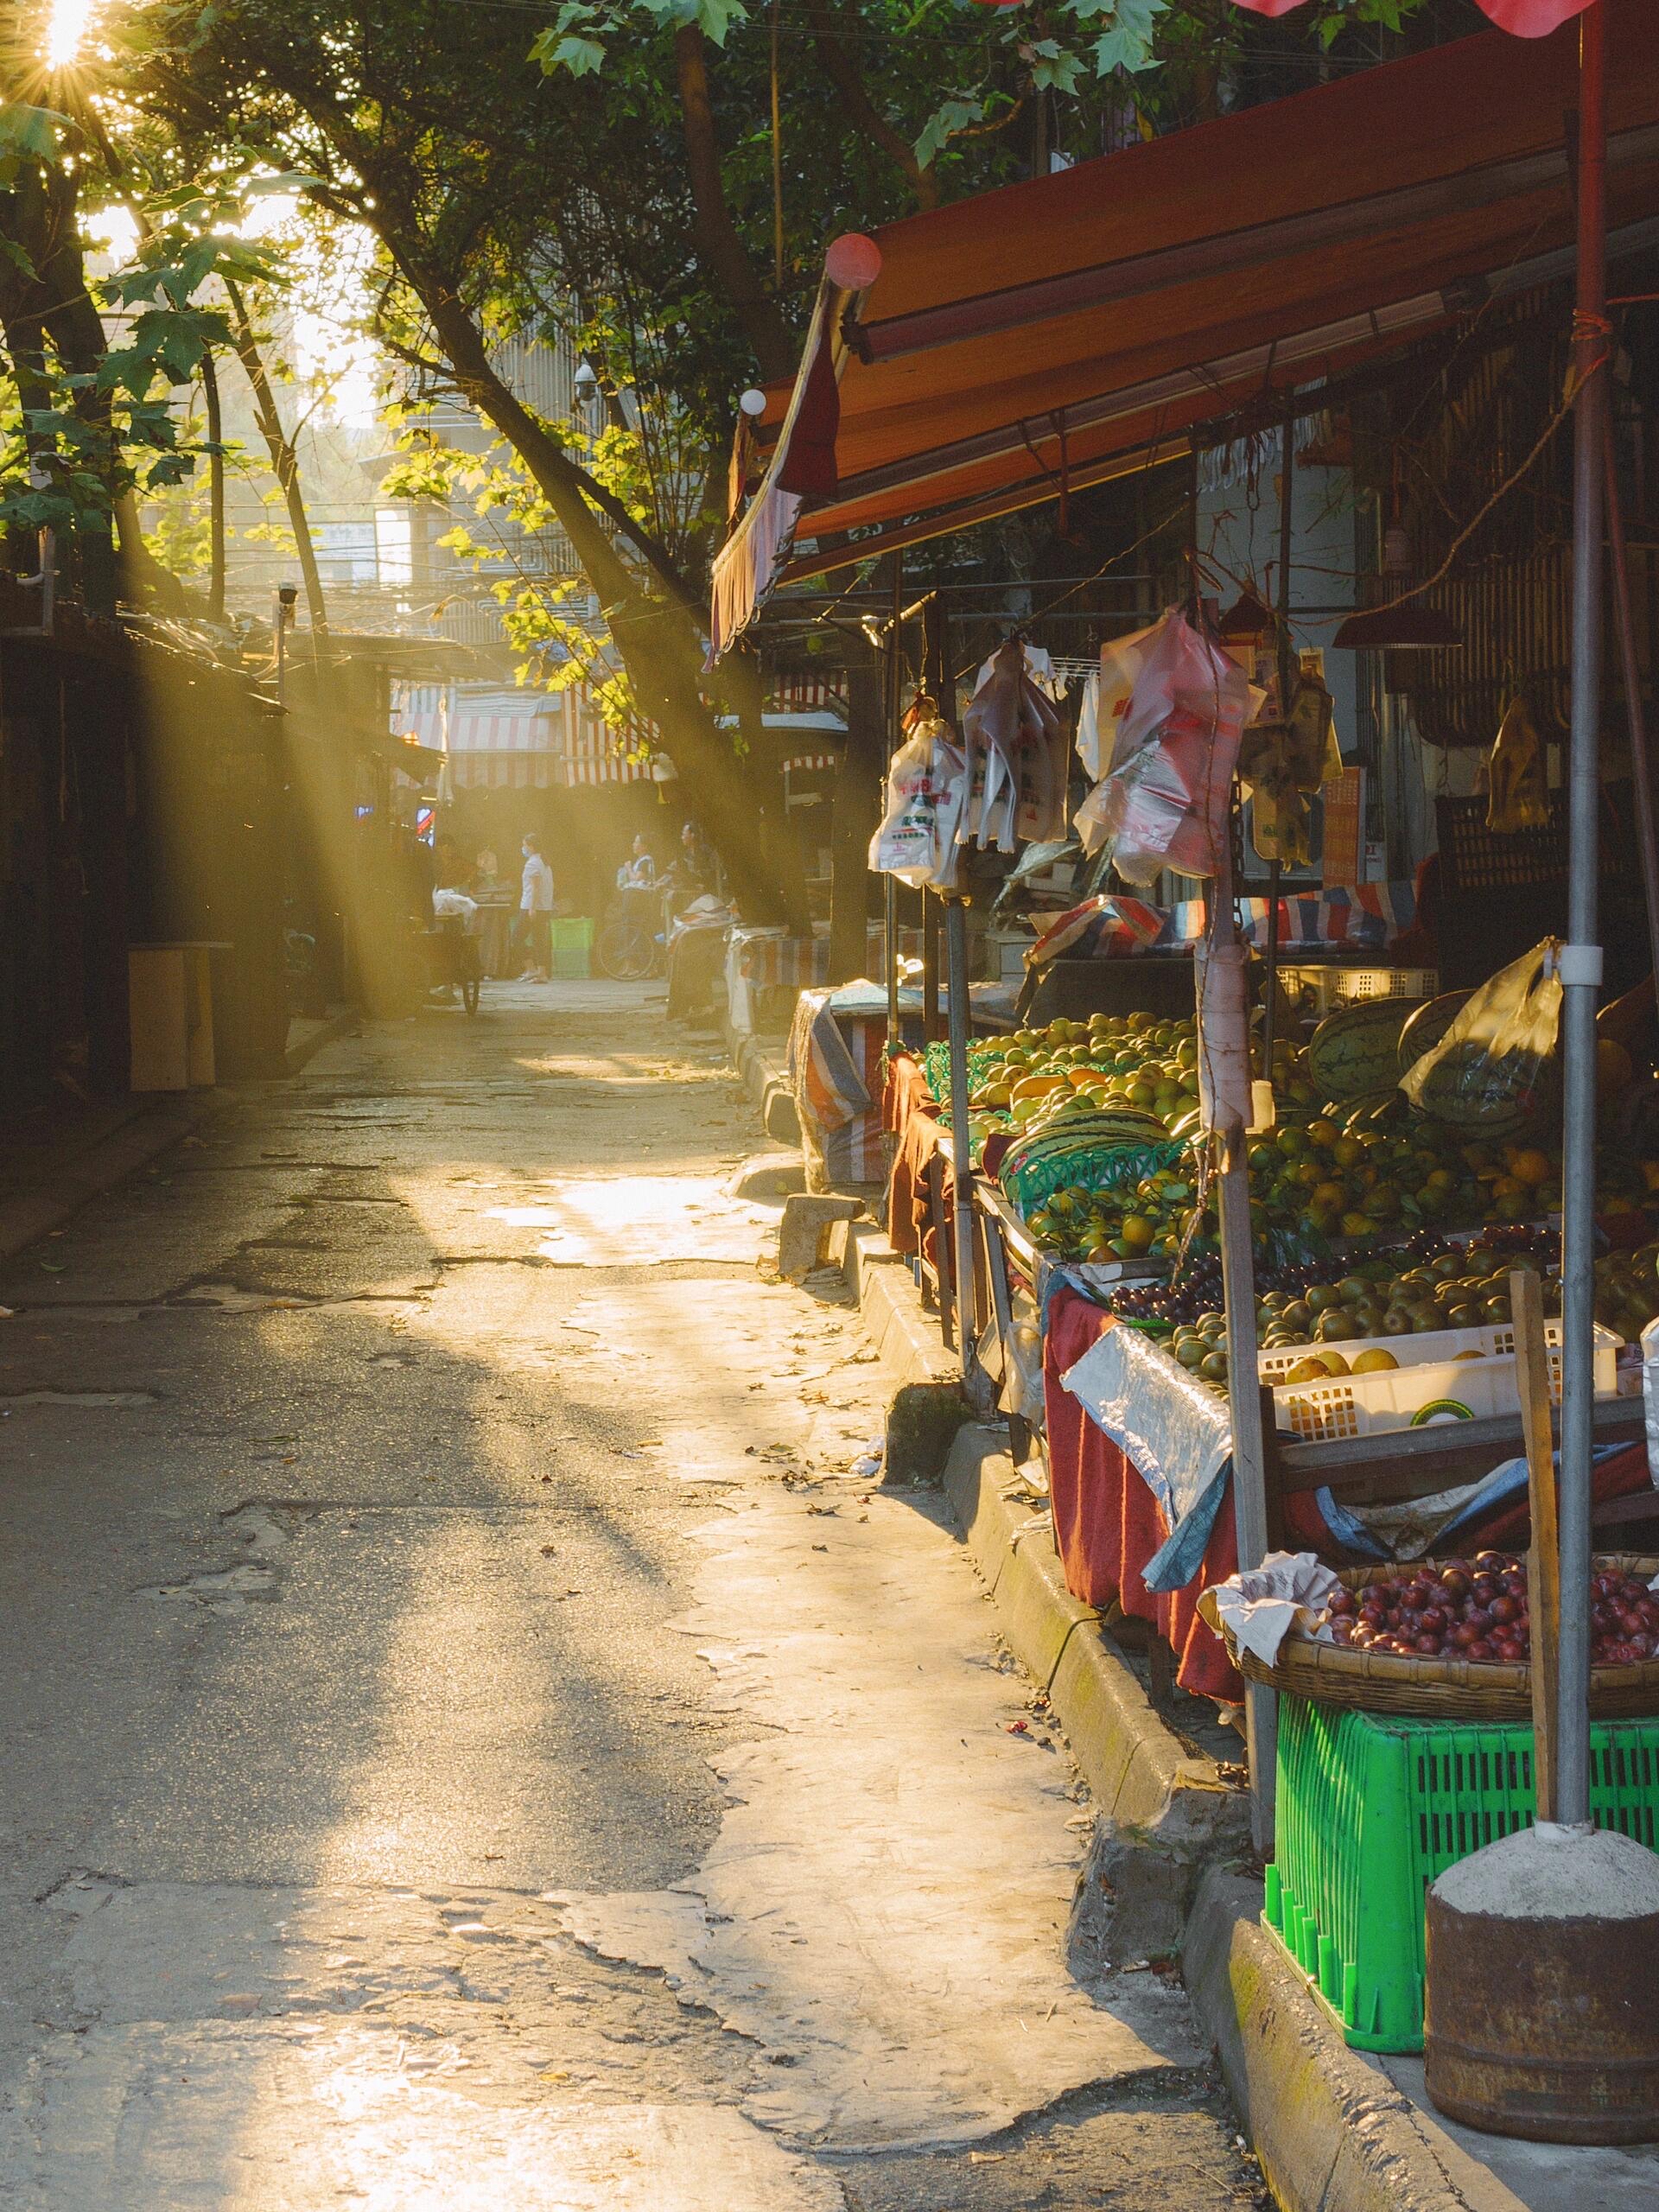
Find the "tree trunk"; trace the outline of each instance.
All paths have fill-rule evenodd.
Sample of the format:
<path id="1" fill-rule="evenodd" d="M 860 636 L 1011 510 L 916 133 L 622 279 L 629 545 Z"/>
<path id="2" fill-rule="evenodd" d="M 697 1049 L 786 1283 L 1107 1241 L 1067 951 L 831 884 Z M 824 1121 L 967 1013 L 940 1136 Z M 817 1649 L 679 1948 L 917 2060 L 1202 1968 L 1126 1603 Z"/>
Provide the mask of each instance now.
<path id="1" fill-rule="evenodd" d="M 227 277 L 223 280 L 230 308 L 233 346 L 250 383 L 257 419 L 267 445 L 272 469 L 281 490 L 293 533 L 313 632 L 321 635 L 327 632 L 326 604 L 302 488 L 296 448 L 286 432 L 239 287 Z"/>
<path id="2" fill-rule="evenodd" d="M 795 350 L 776 302 L 764 291 L 727 206 L 708 78 L 703 35 L 696 24 L 683 24 L 675 30 L 675 45 L 679 96 L 689 175 L 696 214 L 695 229 L 698 255 L 734 308 L 751 344 L 764 381 L 788 378 L 795 367 Z"/>
<path id="3" fill-rule="evenodd" d="M 607 627 L 646 714 L 658 725 L 664 749 L 685 779 L 710 836 L 721 852 L 737 902 L 750 918 L 771 922 L 783 918 L 779 875 L 757 836 L 756 795 L 725 733 L 719 728 L 702 694 L 702 640 L 688 610 L 647 596 L 587 502 L 587 479 L 535 415 L 514 395 L 491 364 L 484 340 L 465 305 L 448 287 L 401 253 L 399 263 L 420 298 L 462 394 L 512 446 L 559 521 L 601 601 Z"/>

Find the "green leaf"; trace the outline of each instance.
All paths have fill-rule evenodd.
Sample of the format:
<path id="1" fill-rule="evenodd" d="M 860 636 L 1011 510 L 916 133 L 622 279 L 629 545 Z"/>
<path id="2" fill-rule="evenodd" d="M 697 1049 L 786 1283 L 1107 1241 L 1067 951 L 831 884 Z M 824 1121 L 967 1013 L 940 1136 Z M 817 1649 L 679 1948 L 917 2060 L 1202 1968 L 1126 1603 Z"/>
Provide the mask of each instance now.
<path id="1" fill-rule="evenodd" d="M 1103 32 L 1093 49 L 1096 72 L 1101 78 L 1118 71 L 1134 74 L 1152 67 L 1154 60 L 1154 41 L 1159 22 L 1166 11 L 1170 0 L 1115 0 L 1109 10 L 1113 27 Z M 1108 10 L 1097 7 L 1081 11 L 1102 19 Z"/>
<path id="2" fill-rule="evenodd" d="M 1027 50 L 1031 60 L 1033 85 L 1036 90 L 1056 89 L 1068 93 L 1075 90 L 1081 75 L 1083 64 L 1076 55 L 1062 48 L 1055 40 L 1046 39 L 1032 43 Z"/>
<path id="3" fill-rule="evenodd" d="M 925 168 L 957 133 L 984 118 L 985 110 L 983 100 L 957 97 L 945 100 L 928 120 L 913 147 L 918 164 Z"/>
<path id="4" fill-rule="evenodd" d="M 67 132 L 71 127 L 67 118 L 50 110 L 13 101 L 0 102 L 0 146 L 10 154 L 48 161 L 56 155 L 60 132 Z"/>
<path id="5" fill-rule="evenodd" d="M 573 35 L 560 35 L 546 31 L 538 37 L 531 49 L 531 56 L 550 77 L 563 69 L 575 78 L 598 73 L 606 60 L 606 47 L 596 39 Z"/>

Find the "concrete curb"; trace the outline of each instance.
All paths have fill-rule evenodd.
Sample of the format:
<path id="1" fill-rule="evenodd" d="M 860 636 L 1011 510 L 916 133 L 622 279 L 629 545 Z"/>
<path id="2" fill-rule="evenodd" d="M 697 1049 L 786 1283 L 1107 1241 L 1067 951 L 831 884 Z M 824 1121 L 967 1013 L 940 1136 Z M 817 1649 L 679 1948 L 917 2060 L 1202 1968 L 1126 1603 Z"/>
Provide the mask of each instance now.
<path id="1" fill-rule="evenodd" d="M 1248 1834 L 1248 1802 L 1240 1790 L 1227 1784 L 1216 1761 L 1192 1755 L 1154 1710 L 1140 1680 L 1101 1634 L 1096 1613 L 1067 1592 L 1046 1508 L 1020 1495 L 1001 1427 L 975 1423 L 960 1430 L 944 1467 L 944 1490 L 970 1553 L 992 1595 L 1010 1647 L 1046 1693 L 1101 1809 L 1115 1824 L 1198 1860 L 1238 1849 Z"/>
<path id="2" fill-rule="evenodd" d="M 361 1025 L 365 1016 L 355 1007 L 342 1007 L 315 1023 L 311 1033 L 288 1044 L 285 1053 L 285 1072 L 290 1076 L 297 1074 L 325 1046 L 353 1031 Z"/>
<path id="3" fill-rule="evenodd" d="M 0 1256 L 8 1258 L 70 1220 L 82 1208 L 188 1135 L 219 1109 L 219 1094 L 204 1090 L 169 1096 L 149 1105 L 136 1102 L 118 1125 L 60 1162 L 43 1168 L 43 1180 L 0 1202 Z"/>
<path id="4" fill-rule="evenodd" d="M 799 1146 L 801 1139 L 798 1111 L 782 1069 L 767 1053 L 753 1033 L 735 1027 L 728 1007 L 721 1014 L 721 1029 L 725 1043 L 739 1077 L 760 1114 L 764 1129 L 777 1142 Z"/>
<path id="5" fill-rule="evenodd" d="M 1346 2046 L 1308 1993 L 1306 1980 L 1261 1921 L 1262 1885 L 1253 1878 L 1217 1867 L 1205 1876 L 1188 1924 L 1182 1969 L 1200 2024 L 1215 2043 L 1228 2088 L 1275 2198 L 1287 2212 L 1525 2212 L 1525 2202 L 1453 2139 L 1432 2115 L 1397 2087 L 1377 2061 Z"/>
<path id="6" fill-rule="evenodd" d="M 970 1416 L 956 1359 L 944 1346 L 936 1320 L 925 1313 L 906 1262 L 892 1251 L 880 1228 L 866 1218 L 830 1224 L 822 1245 L 827 1262 L 840 1268 L 856 1300 L 868 1339 L 893 1389 L 887 1421 L 885 1447 L 886 1480 L 937 1480 L 959 1429 Z"/>

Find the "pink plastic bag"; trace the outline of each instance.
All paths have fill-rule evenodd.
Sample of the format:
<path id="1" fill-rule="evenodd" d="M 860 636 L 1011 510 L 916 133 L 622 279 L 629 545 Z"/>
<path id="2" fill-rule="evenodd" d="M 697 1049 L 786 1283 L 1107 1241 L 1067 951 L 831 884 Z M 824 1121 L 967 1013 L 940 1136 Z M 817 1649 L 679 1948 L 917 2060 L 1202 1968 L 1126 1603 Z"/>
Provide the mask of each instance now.
<path id="1" fill-rule="evenodd" d="M 1228 828 L 1230 789 L 1243 729 L 1261 702 L 1241 670 L 1178 610 L 1172 610 L 1137 641 L 1139 664 L 1128 706 L 1119 721 L 1110 770 L 1079 809 L 1076 825 L 1087 854 L 1109 844 L 1113 864 L 1127 882 L 1147 885 L 1165 869 L 1196 878 L 1211 875 Z"/>

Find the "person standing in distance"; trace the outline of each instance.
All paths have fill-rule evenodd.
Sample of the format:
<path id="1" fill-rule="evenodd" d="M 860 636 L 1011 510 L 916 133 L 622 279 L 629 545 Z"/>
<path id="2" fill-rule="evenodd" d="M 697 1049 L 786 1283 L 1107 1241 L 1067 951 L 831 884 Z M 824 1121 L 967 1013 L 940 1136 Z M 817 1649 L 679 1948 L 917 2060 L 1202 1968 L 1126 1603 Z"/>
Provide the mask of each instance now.
<path id="1" fill-rule="evenodd" d="M 520 904 L 516 921 L 516 936 L 520 946 L 529 945 L 529 963 L 518 980 L 545 983 L 550 980 L 548 938 L 554 899 L 554 880 L 550 868 L 541 854 L 537 838 L 527 833 L 521 842 L 524 862 Z"/>

